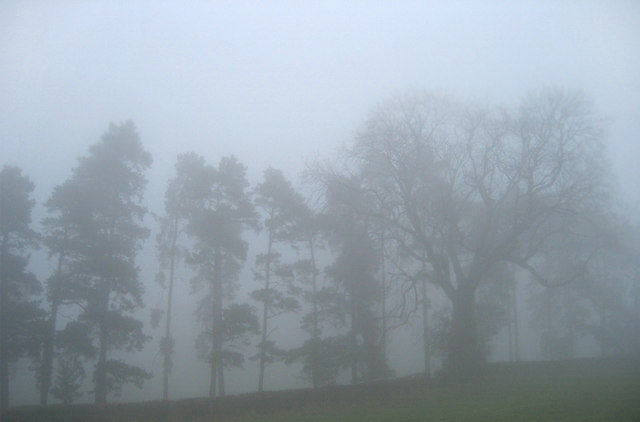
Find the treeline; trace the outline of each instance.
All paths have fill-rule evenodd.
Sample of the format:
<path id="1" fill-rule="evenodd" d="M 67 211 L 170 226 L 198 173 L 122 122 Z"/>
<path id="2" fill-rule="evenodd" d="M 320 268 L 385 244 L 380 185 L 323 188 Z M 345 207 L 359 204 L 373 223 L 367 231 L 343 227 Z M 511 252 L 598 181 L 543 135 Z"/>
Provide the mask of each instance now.
<path id="1" fill-rule="evenodd" d="M 158 281 L 166 291 L 166 304 L 152 311 L 152 324 L 163 329 L 158 348 L 163 360 L 163 399 L 168 399 L 175 344 L 172 329 L 173 296 L 177 280 L 190 277 L 200 329 L 196 342 L 197 353 L 210 367 L 209 396 L 224 395 L 224 371 L 242 366 L 247 356 L 258 361 L 258 391 L 264 391 L 264 373 L 273 362 L 299 363 L 304 376 L 314 388 L 336 384 L 343 373 L 356 383 L 385 378 L 393 373 L 387 362 L 388 334 L 410 322 L 422 324 L 425 373 L 435 353 L 445 357 L 445 372 L 465 378 L 480 370 L 491 338 L 506 328 L 512 357 L 519 359 L 517 282 L 528 278 L 546 289 L 531 290 L 528 300 L 542 335 L 542 353 L 549 358 L 570 358 L 579 339 L 588 334 L 599 343 L 603 356 L 640 351 L 640 279 L 638 275 L 638 240 L 629 224 L 614 212 L 609 172 L 603 150 L 601 121 L 579 96 L 553 90 L 526 97 L 514 110 L 475 106 L 421 92 L 394 98 L 374 109 L 356 138 L 331 161 L 312 164 L 305 173 L 306 193 L 297 190 L 279 169 L 268 168 L 254 187 L 247 180 L 246 167 L 231 155 L 212 164 L 196 153 L 180 154 L 166 187 L 164 208 L 157 220 Z M 137 315 L 145 307 L 136 256 L 150 235 L 143 196 L 147 182 L 145 174 L 152 161 L 131 122 L 111 126 L 80 160 L 68 180 L 55 188 L 45 203 L 47 214 L 38 233 L 32 229 L 33 184 L 19 168 L 5 165 L 0 173 L 0 407 L 9 406 L 9 363 L 29 357 L 43 405 L 51 395 L 64 404 L 80 397 L 89 362 L 93 364 L 94 403 L 103 404 L 126 383 L 143 384 L 152 374 L 121 359 L 122 353 L 140 351 L 150 339 Z M 285 350 L 271 335 L 279 317 L 296 314 L 307 338 L 295 349 Z M 41 245 L 56 268 L 46 280 L 38 280 L 28 269 L 30 252 Z M 250 297 L 239 297 L 242 270 L 251 266 Z M 253 244 L 254 260 L 248 263 L 249 240 L 259 231 L 262 245 Z M 449 300 L 436 307 L 438 294 Z M 61 312 L 74 318 L 60 321 Z"/>

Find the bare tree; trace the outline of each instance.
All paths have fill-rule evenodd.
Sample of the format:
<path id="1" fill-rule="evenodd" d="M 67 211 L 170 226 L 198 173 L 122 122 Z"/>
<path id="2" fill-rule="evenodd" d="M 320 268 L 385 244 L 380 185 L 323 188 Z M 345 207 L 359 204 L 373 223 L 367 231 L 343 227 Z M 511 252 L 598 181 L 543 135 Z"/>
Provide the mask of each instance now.
<path id="1" fill-rule="evenodd" d="M 383 220 L 388 224 L 395 240 L 412 259 L 425 264 L 426 276 L 446 293 L 453 306 L 448 357 L 449 369 L 462 375 L 471 374 L 481 361 L 476 322 L 476 293 L 481 283 L 491 282 L 491 275 L 496 266 L 506 262 L 526 270 L 540 284 L 553 285 L 577 278 L 590 254 L 575 255 L 573 274 L 563 279 L 545 277 L 539 269 L 544 257 L 578 239 L 591 210 L 602 204 L 605 168 L 600 141 L 600 122 L 580 97 L 555 90 L 527 97 L 515 111 L 493 110 L 463 105 L 442 97 L 419 93 L 394 99 L 374 111 L 348 152 L 351 171 L 361 179 L 361 189 L 377 206 L 358 207 L 358 201 L 349 204 L 363 215 Z M 344 195 L 345 202 L 360 195 Z"/>

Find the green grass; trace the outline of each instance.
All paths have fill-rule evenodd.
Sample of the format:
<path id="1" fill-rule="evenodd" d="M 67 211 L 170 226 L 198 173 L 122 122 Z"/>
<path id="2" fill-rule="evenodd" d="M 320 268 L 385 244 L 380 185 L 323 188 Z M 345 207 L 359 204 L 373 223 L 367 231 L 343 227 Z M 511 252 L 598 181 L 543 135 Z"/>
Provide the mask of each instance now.
<path id="1" fill-rule="evenodd" d="M 313 422 L 330 421 L 342 422 L 355 421 L 488 421 L 640 421 L 640 376 L 637 372 L 630 375 L 617 374 L 509 377 L 498 377 L 436 387 L 420 387 L 410 391 L 397 391 L 384 401 L 361 400 L 356 403 L 335 405 L 329 403 L 307 406 L 294 410 L 269 414 L 252 413 L 228 420 L 236 422 L 305 421 Z"/>
<path id="2" fill-rule="evenodd" d="M 640 360 L 588 360 L 564 362 L 534 362 L 505 365 L 495 365 L 484 372 L 486 376 L 466 382 L 427 384 L 419 379 L 394 380 L 390 382 L 337 387 L 315 392 L 309 389 L 247 394 L 222 398 L 213 402 L 205 398 L 179 400 L 171 402 L 152 402 L 97 406 L 88 405 L 12 408 L 0 415 L 2 422 L 48 421 L 139 422 L 290 422 L 419 421 L 525 421 L 529 422 L 560 421 L 640 421 Z"/>

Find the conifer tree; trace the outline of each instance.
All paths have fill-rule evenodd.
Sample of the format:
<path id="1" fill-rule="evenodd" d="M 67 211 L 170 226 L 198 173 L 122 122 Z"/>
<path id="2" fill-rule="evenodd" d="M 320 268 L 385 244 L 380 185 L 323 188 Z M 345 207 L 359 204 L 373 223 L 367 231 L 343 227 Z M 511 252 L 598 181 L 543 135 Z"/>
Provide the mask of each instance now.
<path id="1" fill-rule="evenodd" d="M 224 366 L 223 362 L 224 348 L 224 299 L 232 297 L 239 272 L 246 258 L 247 244 L 242 235 L 245 228 L 257 226 L 254 210 L 247 191 L 246 169 L 234 156 L 222 158 L 217 167 L 206 165 L 203 160 L 196 161 L 190 170 L 190 176 L 197 193 L 193 196 L 194 200 L 190 207 L 187 232 L 194 242 L 188 261 L 196 270 L 195 287 L 206 287 L 207 292 L 201 300 L 197 313 L 203 327 L 203 331 L 210 336 L 211 344 L 210 355 L 206 357 L 210 364 L 210 382 L 209 397 L 215 397 L 217 391 L 223 393 Z"/>
<path id="2" fill-rule="evenodd" d="M 140 351 L 147 338 L 143 331 L 142 323 L 133 316 L 133 312 L 142 307 L 143 286 L 139 279 L 135 258 L 149 232 L 141 223 L 147 209 L 141 204 L 146 182 L 144 171 L 151 165 L 151 156 L 144 150 L 132 121 L 117 125 L 111 124 L 99 142 L 89 148 L 89 153 L 80 159 L 70 179 L 54 193 L 49 203 L 51 208 L 58 211 L 58 221 L 53 220 L 50 229 L 65 230 L 70 241 L 67 261 L 70 282 L 63 288 L 55 288 L 56 294 L 63 298 L 71 299 L 81 307 L 72 335 L 87 336 L 86 342 L 77 337 L 72 344 L 86 345 L 87 341 L 98 353 L 93 375 L 95 403 L 106 404 L 108 392 L 118 393 L 124 383 L 134 383 L 140 387 L 143 381 L 150 376 L 146 371 L 110 356 L 115 351 Z"/>
<path id="3" fill-rule="evenodd" d="M 39 347 L 32 333 L 42 316 L 42 312 L 35 297 L 41 290 L 41 285 L 34 275 L 27 270 L 30 248 L 37 246 L 38 235 L 31 227 L 31 211 L 36 202 L 30 197 L 35 187 L 30 179 L 22 174 L 21 169 L 5 165 L 0 172 L 0 410 L 9 407 L 9 363 L 27 354 L 34 355 Z"/>

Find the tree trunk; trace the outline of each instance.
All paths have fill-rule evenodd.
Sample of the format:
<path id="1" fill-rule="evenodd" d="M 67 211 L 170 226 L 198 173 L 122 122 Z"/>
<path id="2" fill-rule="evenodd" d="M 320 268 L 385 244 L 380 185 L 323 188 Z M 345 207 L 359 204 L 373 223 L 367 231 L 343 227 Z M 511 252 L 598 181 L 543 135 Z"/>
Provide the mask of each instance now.
<path id="1" fill-rule="evenodd" d="M 105 404 L 107 396 L 106 385 L 107 380 L 106 367 L 106 327 L 104 323 L 101 323 L 100 331 L 99 357 L 95 371 L 95 404 Z"/>
<path id="2" fill-rule="evenodd" d="M 258 392 L 262 392 L 263 390 L 265 366 L 266 354 L 266 346 L 268 323 L 268 312 L 270 304 L 270 273 L 272 245 L 273 244 L 271 227 L 269 227 L 268 239 L 267 256 L 265 264 L 265 294 L 263 306 L 262 328 L 260 348 L 259 371 Z"/>
<path id="3" fill-rule="evenodd" d="M 475 287 L 470 286 L 466 283 L 461 283 L 453 298 L 453 310 L 449 353 L 447 365 L 447 369 L 451 375 L 461 378 L 467 378 L 473 375 L 477 371 L 482 359 L 478 346 L 475 310 Z"/>
<path id="4" fill-rule="evenodd" d="M 221 397 L 225 395 L 225 391 L 224 372 L 224 366 L 222 360 L 218 366 L 218 388 L 219 396 Z"/>
<path id="5" fill-rule="evenodd" d="M 58 258 L 56 275 L 53 281 L 51 304 L 51 311 L 43 346 L 43 351 L 41 372 L 40 401 L 40 405 L 46 405 L 48 400 L 48 394 L 50 390 L 53 367 L 54 350 L 56 335 L 56 330 L 57 314 L 60 303 L 60 298 L 59 285 L 62 274 L 62 266 L 65 256 L 65 252 L 60 252 Z"/>
<path id="6" fill-rule="evenodd" d="M 519 326 L 518 305 L 517 284 L 513 283 L 513 312 L 514 322 L 513 320 L 514 328 L 514 335 L 515 357 L 515 361 L 520 363 L 520 353 L 519 330 Z"/>
<path id="7" fill-rule="evenodd" d="M 212 342 L 211 360 L 210 367 L 210 383 L 209 398 L 215 398 L 216 396 L 217 374 L 215 350 L 212 344 L 216 342 Z"/>
<path id="8" fill-rule="evenodd" d="M 511 311 L 510 314 L 510 318 L 507 325 L 508 343 L 508 349 L 509 359 L 510 363 L 515 361 L 514 354 L 514 349 L 513 332 L 514 330 L 513 325 L 514 327 Z"/>
<path id="9" fill-rule="evenodd" d="M 429 325 L 428 306 L 427 285 L 427 281 L 426 279 L 422 281 L 422 299 L 423 333 L 423 343 L 424 363 L 424 367 L 425 377 L 428 379 L 431 375 L 431 355 L 430 338 Z"/>
<path id="10" fill-rule="evenodd" d="M 101 306 L 102 316 L 99 328 L 99 356 L 95 371 L 95 404 L 106 404 L 107 400 L 107 371 L 106 365 L 107 357 L 108 333 L 106 320 L 109 310 L 110 280 L 102 280 L 105 285 Z"/>
<path id="11" fill-rule="evenodd" d="M 312 237 L 309 241 L 309 246 L 311 262 L 312 278 L 312 302 L 313 322 L 312 333 L 313 345 L 311 353 L 312 365 L 312 378 L 313 388 L 316 389 L 319 387 L 319 358 L 318 354 L 320 345 L 319 338 L 318 308 L 317 301 L 317 280 L 315 255 L 313 240 Z"/>
<path id="12" fill-rule="evenodd" d="M 59 304 L 55 293 L 51 306 L 51 312 L 47 326 L 47 330 L 44 341 L 42 358 L 40 394 L 40 405 L 46 405 L 48 400 L 48 394 L 50 389 L 53 365 L 54 351 L 54 347 L 56 332 L 56 323 Z"/>
<path id="13" fill-rule="evenodd" d="M 222 322 L 223 290 L 221 274 L 221 253 L 216 247 L 214 261 L 214 277 L 212 289 L 213 298 L 212 338 L 211 376 L 209 394 L 210 398 L 216 398 L 216 387 L 217 383 L 218 367 L 222 364 L 221 360 L 222 356 Z"/>
<path id="14" fill-rule="evenodd" d="M 386 337 L 387 331 L 387 315 L 386 304 L 387 300 L 386 293 L 386 282 L 385 259 L 384 252 L 385 254 L 385 247 L 384 236 L 381 234 L 381 254 L 380 258 L 381 284 L 381 332 L 380 347 L 382 362 L 383 378 L 387 379 L 388 375 L 387 366 L 387 349 L 386 345 L 387 341 Z"/>
<path id="15" fill-rule="evenodd" d="M 167 304 L 167 313 L 165 331 L 165 339 L 168 346 L 169 342 L 172 342 L 171 331 L 172 305 L 172 297 L 174 281 L 176 247 L 178 232 L 178 219 L 174 217 L 172 228 L 172 233 L 170 253 L 169 282 Z M 168 389 L 169 373 L 171 369 L 171 356 L 172 350 L 166 349 L 164 351 L 163 374 L 163 400 L 168 400 Z"/>
<path id="16" fill-rule="evenodd" d="M 572 299 L 570 295 L 570 291 L 566 286 L 563 290 L 564 300 L 562 301 L 566 304 L 567 320 L 567 354 L 569 359 L 574 359 L 575 355 L 575 337 L 574 333 L 575 319 L 575 312 Z"/>
<path id="17" fill-rule="evenodd" d="M 350 342 L 351 376 L 351 380 L 352 384 L 358 384 L 358 373 L 357 369 L 358 359 L 357 340 L 356 335 L 355 306 L 354 301 L 353 294 L 351 294 L 351 325 L 349 334 Z"/>
<path id="18" fill-rule="evenodd" d="M 3 337 L 0 341 L 0 410 L 8 409 L 9 403 L 9 381 L 8 377 L 9 373 L 8 368 L 8 362 L 6 350 L 6 346 L 7 342 L 4 338 L 4 333 L 0 333 Z M 4 330 L 4 327 L 0 328 Z"/>
<path id="19" fill-rule="evenodd" d="M 8 351 L 7 315 L 6 314 L 7 304 L 6 277 L 4 272 L 6 268 L 7 253 L 6 236 L 3 236 L 3 241 L 0 259 L 0 410 L 6 409 L 9 406 Z"/>
<path id="20" fill-rule="evenodd" d="M 510 316 L 508 326 L 509 356 L 510 361 L 520 362 L 519 337 L 518 306 L 517 301 L 517 284 L 514 282 L 510 284 L 509 291 L 509 314 Z"/>

